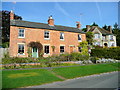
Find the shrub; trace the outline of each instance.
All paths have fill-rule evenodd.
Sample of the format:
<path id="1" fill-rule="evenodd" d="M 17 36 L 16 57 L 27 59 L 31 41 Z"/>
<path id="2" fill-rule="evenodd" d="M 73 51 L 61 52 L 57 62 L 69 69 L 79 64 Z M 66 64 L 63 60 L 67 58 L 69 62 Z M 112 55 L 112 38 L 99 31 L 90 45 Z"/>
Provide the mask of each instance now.
<path id="1" fill-rule="evenodd" d="M 86 55 L 82 55 L 84 54 L 73 52 L 75 53 L 71 53 L 71 55 L 70 60 L 73 61 L 79 61 L 82 60 L 80 61 L 87 60 L 89 59 L 89 55 L 88 54 Z"/>
<path id="2" fill-rule="evenodd" d="M 120 48 L 118 47 L 114 48 L 116 47 L 112 48 L 96 48 L 91 50 L 91 56 L 95 57 L 104 58 L 108 58 L 120 60 Z"/>
<path id="3" fill-rule="evenodd" d="M 96 64 L 96 61 L 99 59 L 96 57 L 91 57 L 90 60 L 93 61 L 91 62 Z"/>

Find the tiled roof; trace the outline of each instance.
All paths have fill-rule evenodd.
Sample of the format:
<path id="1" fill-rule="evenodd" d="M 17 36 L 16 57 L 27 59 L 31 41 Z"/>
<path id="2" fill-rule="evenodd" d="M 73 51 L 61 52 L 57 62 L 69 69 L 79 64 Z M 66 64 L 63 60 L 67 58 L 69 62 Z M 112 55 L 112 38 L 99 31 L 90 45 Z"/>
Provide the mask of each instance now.
<path id="1" fill-rule="evenodd" d="M 97 26 L 95 26 L 88 31 L 92 31 L 96 28 L 104 35 L 111 35 L 113 34 L 108 31 L 104 29 Z"/>
<path id="2" fill-rule="evenodd" d="M 51 26 L 47 24 L 43 23 L 39 23 L 26 21 L 20 20 L 11 20 L 10 25 L 12 26 L 16 26 L 25 27 L 32 28 L 45 29 L 53 30 L 62 31 L 72 32 L 79 33 L 86 33 L 77 28 L 64 26 L 57 25 Z"/>

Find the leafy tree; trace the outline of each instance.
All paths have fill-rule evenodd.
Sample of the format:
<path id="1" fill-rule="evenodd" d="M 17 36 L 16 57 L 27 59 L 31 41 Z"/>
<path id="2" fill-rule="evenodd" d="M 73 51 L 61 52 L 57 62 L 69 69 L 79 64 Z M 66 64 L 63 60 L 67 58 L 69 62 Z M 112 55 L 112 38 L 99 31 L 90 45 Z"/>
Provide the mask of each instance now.
<path id="1" fill-rule="evenodd" d="M 108 26 L 105 24 L 102 28 L 106 30 L 108 30 Z"/>
<path id="2" fill-rule="evenodd" d="M 118 46 L 120 46 L 120 28 L 118 28 L 118 24 L 116 23 L 115 22 L 113 30 L 113 34 L 117 35 L 116 36 L 117 47 Z"/>
<path id="3" fill-rule="evenodd" d="M 2 22 L 2 28 L 1 26 L 2 30 L 2 43 L 9 42 L 10 34 L 10 11 L 3 11 L 5 10 L 1 11 L 0 10 L 0 14 L 2 12 L 2 19 L 0 19 Z M 17 20 L 22 20 L 22 17 L 15 14 L 14 15 L 14 19 Z M 0 18 L 1 18 L 1 17 L 0 16 Z"/>
<path id="4" fill-rule="evenodd" d="M 114 25 L 114 29 L 118 29 L 118 24 L 116 22 Z"/>
<path id="5" fill-rule="evenodd" d="M 82 31 L 87 32 L 87 28 L 83 28 Z"/>
<path id="6" fill-rule="evenodd" d="M 98 23 L 97 25 L 94 21 L 93 24 L 90 26 L 98 26 Z"/>
<path id="7" fill-rule="evenodd" d="M 90 31 L 86 33 L 86 37 L 88 44 L 92 45 L 92 44 L 94 40 L 93 39 L 94 35 L 92 31 L 91 33 Z"/>
<path id="8" fill-rule="evenodd" d="M 79 43 L 78 47 L 81 47 L 82 52 L 80 53 L 83 55 L 88 55 L 88 42 L 87 41 L 83 41 Z"/>

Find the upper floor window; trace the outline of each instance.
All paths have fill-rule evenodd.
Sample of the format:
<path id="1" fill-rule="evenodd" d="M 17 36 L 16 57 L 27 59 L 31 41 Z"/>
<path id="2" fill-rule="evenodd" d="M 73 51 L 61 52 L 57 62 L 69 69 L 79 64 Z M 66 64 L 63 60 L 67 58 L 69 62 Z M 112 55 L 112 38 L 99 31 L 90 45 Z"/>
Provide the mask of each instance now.
<path id="1" fill-rule="evenodd" d="M 110 35 L 110 40 L 113 40 L 113 35 Z"/>
<path id="2" fill-rule="evenodd" d="M 105 36 L 102 36 L 102 39 L 105 40 Z"/>
<path id="3" fill-rule="evenodd" d="M 64 33 L 62 31 L 60 34 L 60 40 L 64 40 Z"/>
<path id="4" fill-rule="evenodd" d="M 18 36 L 20 38 L 24 38 L 25 37 L 24 32 L 25 34 L 25 30 L 23 29 L 19 29 Z"/>
<path id="5" fill-rule="evenodd" d="M 94 34 L 94 38 L 97 39 L 101 38 L 100 37 L 100 34 Z"/>
<path id="6" fill-rule="evenodd" d="M 64 53 L 64 46 L 60 46 L 60 53 Z"/>
<path id="7" fill-rule="evenodd" d="M 24 54 L 24 44 L 18 44 L 18 54 Z"/>
<path id="8" fill-rule="evenodd" d="M 45 31 L 44 33 L 44 37 L 45 39 L 49 39 L 50 38 L 49 33 L 49 31 Z"/>
<path id="9" fill-rule="evenodd" d="M 78 34 L 78 41 L 81 41 L 82 39 L 81 40 L 81 36 L 82 35 Z"/>

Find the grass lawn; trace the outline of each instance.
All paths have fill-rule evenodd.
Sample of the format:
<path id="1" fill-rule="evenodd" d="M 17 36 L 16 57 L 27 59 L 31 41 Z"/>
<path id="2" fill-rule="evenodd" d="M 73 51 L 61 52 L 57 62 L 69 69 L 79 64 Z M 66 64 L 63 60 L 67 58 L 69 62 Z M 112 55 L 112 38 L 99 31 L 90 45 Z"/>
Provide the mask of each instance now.
<path id="1" fill-rule="evenodd" d="M 102 64 L 90 65 L 80 66 L 70 67 L 56 68 L 52 69 L 53 71 L 54 72 L 63 77 L 67 78 L 68 79 L 78 77 L 85 76 L 89 75 L 102 73 L 106 72 L 117 71 L 118 69 L 118 63 L 113 63 L 109 64 Z M 120 68 L 119 69 L 120 71 Z"/>
<path id="2" fill-rule="evenodd" d="M 106 72 L 117 71 L 118 69 L 118 63 L 111 63 L 109 64 L 103 64 L 89 65 L 79 66 L 67 67 L 57 68 L 53 68 L 52 71 L 49 71 L 45 69 L 39 69 L 23 70 L 16 70 L 2 71 L 2 88 L 16 88 L 28 86 L 38 85 L 46 83 L 48 83 L 56 81 L 63 81 L 57 76 L 61 76 L 67 79 L 72 78 L 84 76 L 89 75 L 101 73 Z M 54 71 L 54 75 L 53 73 Z M 120 71 L 120 68 L 119 69 Z"/>
<path id="3" fill-rule="evenodd" d="M 45 83 L 48 83 L 56 81 L 61 81 L 61 79 L 60 79 L 54 75 L 49 71 L 44 69 L 33 69 L 31 70 L 18 70 L 4 71 L 2 73 L 3 82 L 2 83 L 2 88 L 15 88 L 27 86 L 38 85 Z"/>

